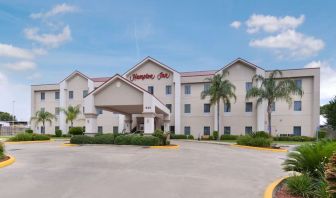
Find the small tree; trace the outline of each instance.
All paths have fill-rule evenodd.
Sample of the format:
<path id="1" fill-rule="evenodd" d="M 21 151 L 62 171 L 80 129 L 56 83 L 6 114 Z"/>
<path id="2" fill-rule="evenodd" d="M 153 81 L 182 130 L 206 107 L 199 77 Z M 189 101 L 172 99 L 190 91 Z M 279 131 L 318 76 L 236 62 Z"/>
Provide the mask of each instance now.
<path id="1" fill-rule="evenodd" d="M 72 129 L 73 126 L 73 121 L 77 119 L 78 115 L 82 112 L 80 112 L 80 108 L 79 105 L 75 106 L 71 106 L 71 105 L 66 109 L 61 109 L 61 110 L 66 116 L 66 123 L 70 122 L 71 126 Z"/>
<path id="2" fill-rule="evenodd" d="M 292 99 L 291 95 L 298 95 L 302 97 L 303 93 L 302 89 L 296 85 L 295 81 L 291 79 L 281 79 L 283 73 L 279 70 L 275 70 L 270 73 L 268 79 L 261 75 L 256 75 L 252 78 L 252 82 L 256 82 L 257 86 L 253 86 L 246 94 L 246 100 L 252 98 L 257 97 L 257 106 L 264 100 L 268 101 L 267 102 L 268 126 L 268 131 L 271 136 L 271 128 L 271 124 L 272 104 L 276 101 L 281 100 L 285 100 L 291 107 Z M 260 85 L 257 84 L 260 82 Z"/>
<path id="3" fill-rule="evenodd" d="M 327 120 L 327 124 L 331 126 L 335 131 L 336 129 L 336 96 L 331 100 L 330 99 L 329 104 L 323 105 L 321 108 L 321 115 L 323 115 L 326 119 Z"/>
<path id="4" fill-rule="evenodd" d="M 31 117 L 31 121 L 35 121 L 35 125 L 39 125 L 37 124 L 42 123 L 43 129 L 42 133 L 45 133 L 45 123 L 48 122 L 49 122 L 50 125 L 55 118 L 56 121 L 56 117 L 51 113 L 46 111 L 37 111 L 35 114 L 35 116 Z"/>

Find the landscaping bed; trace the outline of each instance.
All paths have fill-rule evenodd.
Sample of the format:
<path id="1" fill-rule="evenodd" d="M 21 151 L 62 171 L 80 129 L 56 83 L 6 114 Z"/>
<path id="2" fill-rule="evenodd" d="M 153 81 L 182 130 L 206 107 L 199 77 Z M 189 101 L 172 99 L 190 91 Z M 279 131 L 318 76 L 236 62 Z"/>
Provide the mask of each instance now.
<path id="1" fill-rule="evenodd" d="M 0 157 L 0 163 L 10 159 L 10 157 L 5 155 L 5 157 L 4 155 L 1 159 Z"/>
<path id="2" fill-rule="evenodd" d="M 20 133 L 14 136 L 9 138 L 7 141 L 12 142 L 29 141 L 41 141 L 50 140 L 50 137 L 46 135 L 32 133 L 28 133 L 26 132 L 24 133 Z"/>

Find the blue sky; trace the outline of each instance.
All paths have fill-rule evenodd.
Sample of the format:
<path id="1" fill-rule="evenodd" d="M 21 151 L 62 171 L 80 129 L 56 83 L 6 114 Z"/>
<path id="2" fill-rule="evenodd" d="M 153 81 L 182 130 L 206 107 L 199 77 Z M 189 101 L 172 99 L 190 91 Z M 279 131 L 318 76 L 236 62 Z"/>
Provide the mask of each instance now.
<path id="1" fill-rule="evenodd" d="M 215 1 L 89 1 L 12 1 L 0 1 L 0 91 L 6 95 L 0 99 L 0 111 L 12 112 L 12 101 L 15 100 L 15 112 L 19 119 L 28 119 L 30 115 L 30 84 L 53 83 L 59 81 L 76 69 L 92 77 L 101 76 L 111 76 L 116 73 L 122 73 L 145 57 L 150 56 L 180 71 L 216 69 L 239 57 L 243 58 L 266 69 L 276 69 L 314 67 L 321 67 L 321 103 L 326 103 L 336 92 L 336 47 L 336 29 L 335 14 L 336 1 L 269 1 Z"/>

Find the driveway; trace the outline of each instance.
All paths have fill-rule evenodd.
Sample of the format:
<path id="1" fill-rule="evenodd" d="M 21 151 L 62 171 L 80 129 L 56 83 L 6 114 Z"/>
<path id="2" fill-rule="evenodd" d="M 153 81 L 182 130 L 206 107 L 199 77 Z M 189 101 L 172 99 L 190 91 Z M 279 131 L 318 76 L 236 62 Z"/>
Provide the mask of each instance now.
<path id="1" fill-rule="evenodd" d="M 41 198 L 93 198 L 109 197 L 124 198 L 188 198 L 220 198 L 260 198 L 268 184 L 277 178 L 286 175 L 281 169 L 281 164 L 285 157 L 286 153 L 277 153 L 266 151 L 261 151 L 232 147 L 228 145 L 217 145 L 192 142 L 177 141 L 173 142 L 179 144 L 181 148 L 174 150 L 152 149 L 134 146 L 118 146 L 114 145 L 104 146 L 99 145 L 89 146 L 65 147 L 61 146 L 62 142 L 58 141 L 49 143 L 20 144 L 6 145 L 7 152 L 16 157 L 16 161 L 13 165 L 0 169 L 0 196 L 6 198 L 20 198 L 24 197 Z"/>

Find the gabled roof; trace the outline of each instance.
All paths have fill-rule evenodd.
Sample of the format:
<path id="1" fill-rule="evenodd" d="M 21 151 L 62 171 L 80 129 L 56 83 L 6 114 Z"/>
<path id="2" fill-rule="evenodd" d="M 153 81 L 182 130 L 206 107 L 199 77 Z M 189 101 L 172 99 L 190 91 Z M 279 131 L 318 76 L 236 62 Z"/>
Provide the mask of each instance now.
<path id="1" fill-rule="evenodd" d="M 165 69 L 172 72 L 173 73 L 179 73 L 179 72 L 172 68 L 164 64 L 153 58 L 149 56 L 147 57 L 134 66 L 123 74 L 123 76 L 126 76 L 127 75 L 138 68 L 139 67 L 143 65 L 145 63 L 149 61 L 153 62 Z"/>
<path id="2" fill-rule="evenodd" d="M 84 78 L 89 80 L 90 78 L 77 70 L 76 70 L 64 79 L 61 81 L 60 82 L 60 83 L 69 79 L 76 75 L 79 75 L 83 77 Z"/>
<path id="3" fill-rule="evenodd" d="M 201 76 L 206 76 L 213 75 L 219 70 L 210 70 L 206 71 L 197 71 L 185 72 L 181 72 L 181 77 L 186 77 Z"/>
<path id="4" fill-rule="evenodd" d="M 94 78 L 89 78 L 94 82 L 104 82 L 110 79 L 112 77 L 98 77 Z"/>
<path id="5" fill-rule="evenodd" d="M 251 67 L 256 69 L 257 68 L 262 69 L 260 70 L 264 70 L 264 69 L 246 60 L 241 58 L 238 58 L 236 59 L 223 67 L 216 72 L 216 73 L 222 70 L 226 69 L 239 62 L 243 63 Z"/>

